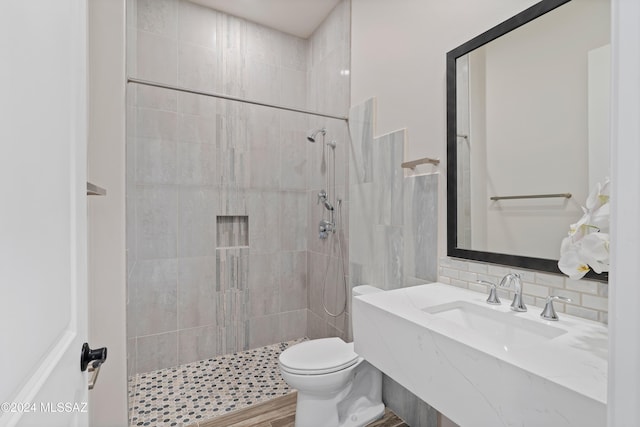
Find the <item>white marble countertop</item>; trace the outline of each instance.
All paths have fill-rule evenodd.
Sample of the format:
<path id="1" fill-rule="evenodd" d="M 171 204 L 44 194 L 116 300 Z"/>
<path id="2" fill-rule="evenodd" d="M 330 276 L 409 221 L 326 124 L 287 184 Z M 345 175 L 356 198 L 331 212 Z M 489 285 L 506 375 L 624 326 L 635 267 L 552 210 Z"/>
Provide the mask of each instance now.
<path id="1" fill-rule="evenodd" d="M 410 287 L 356 297 L 366 303 L 428 329 L 431 333 L 450 339 L 494 357 L 506 363 L 602 403 L 606 404 L 608 333 L 606 325 L 560 313 L 560 320 L 556 322 L 546 321 L 539 316 L 541 311 L 540 307 L 528 306 L 528 312 L 517 313 L 510 310 L 510 301 L 502 301 L 502 305 L 494 306 L 486 304 L 486 295 L 440 283 Z M 554 338 L 542 340 L 530 345 L 525 344 L 507 347 L 495 340 L 488 339 L 480 333 L 424 311 L 422 309 L 454 301 L 465 301 L 485 308 L 558 328 L 566 332 Z"/>

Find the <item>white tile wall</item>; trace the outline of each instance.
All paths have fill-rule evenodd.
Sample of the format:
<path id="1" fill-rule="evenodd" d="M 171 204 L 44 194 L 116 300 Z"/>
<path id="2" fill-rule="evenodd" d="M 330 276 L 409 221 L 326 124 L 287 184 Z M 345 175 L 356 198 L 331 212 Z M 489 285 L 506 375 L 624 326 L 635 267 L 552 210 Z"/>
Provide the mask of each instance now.
<path id="1" fill-rule="evenodd" d="M 509 273 L 516 272 L 520 274 L 523 280 L 523 292 L 525 303 L 543 309 L 547 296 L 552 295 L 569 297 L 573 301 L 566 304 L 555 302 L 554 307 L 558 313 L 566 313 L 591 320 L 607 323 L 608 319 L 608 283 L 586 280 L 574 281 L 565 276 L 512 268 L 490 264 L 444 257 L 440 259 L 438 281 L 471 290 L 488 294 L 488 285 L 478 284 L 476 280 L 484 280 L 498 284 L 502 277 Z M 513 298 L 513 291 L 499 289 L 499 295 L 505 299 Z"/>

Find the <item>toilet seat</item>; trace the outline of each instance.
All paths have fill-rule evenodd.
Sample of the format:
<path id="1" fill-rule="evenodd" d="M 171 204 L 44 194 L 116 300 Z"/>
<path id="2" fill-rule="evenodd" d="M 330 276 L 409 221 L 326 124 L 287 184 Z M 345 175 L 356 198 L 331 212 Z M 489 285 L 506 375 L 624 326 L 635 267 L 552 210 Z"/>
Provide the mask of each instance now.
<path id="1" fill-rule="evenodd" d="M 353 343 L 348 344 L 339 338 L 334 337 L 308 341 L 297 344 L 289 348 L 280 354 L 279 359 L 280 368 L 292 374 L 307 375 L 319 375 L 333 373 L 347 368 L 358 362 L 359 357 L 353 350 Z"/>

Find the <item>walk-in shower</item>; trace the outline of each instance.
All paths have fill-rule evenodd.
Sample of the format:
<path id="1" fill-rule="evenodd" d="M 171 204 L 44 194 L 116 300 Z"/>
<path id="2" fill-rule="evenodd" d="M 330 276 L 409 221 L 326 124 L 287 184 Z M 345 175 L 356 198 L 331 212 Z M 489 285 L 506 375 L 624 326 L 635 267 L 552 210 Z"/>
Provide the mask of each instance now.
<path id="1" fill-rule="evenodd" d="M 324 312 L 324 305 L 332 312 L 340 312 L 343 280 L 331 279 L 335 273 L 345 276 L 346 257 L 338 269 L 336 262 L 343 251 L 348 224 L 341 219 L 342 204 L 336 194 L 346 195 L 347 147 L 331 148 L 331 141 L 347 139 L 348 78 L 333 79 L 331 67 L 349 69 L 349 0 L 342 0 L 310 38 L 304 40 L 186 0 L 134 1 L 127 2 L 128 35 L 127 136 L 127 343 L 129 376 L 134 380 L 170 370 L 161 387 L 178 389 L 184 370 L 197 379 L 200 374 L 190 368 L 210 359 L 302 339 L 335 336 L 348 337 L 347 321 L 338 322 Z M 325 219 L 328 240 L 318 240 L 318 220 Z M 130 408 L 140 407 L 143 397 L 132 387 Z M 162 425 L 145 412 L 138 415 L 137 422 Z M 215 391 L 231 407 L 233 390 Z M 210 390 L 198 390 L 192 394 L 210 400 Z M 327 193 L 320 205 L 315 204 L 322 189 Z M 323 283 L 328 282 L 324 302 Z M 318 143 L 306 143 L 307 136 Z"/>

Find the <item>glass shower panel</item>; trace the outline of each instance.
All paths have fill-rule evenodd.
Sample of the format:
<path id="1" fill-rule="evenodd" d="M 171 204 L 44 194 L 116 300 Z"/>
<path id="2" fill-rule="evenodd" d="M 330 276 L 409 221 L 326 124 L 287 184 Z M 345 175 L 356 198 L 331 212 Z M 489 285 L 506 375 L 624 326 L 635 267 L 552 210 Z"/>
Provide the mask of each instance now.
<path id="1" fill-rule="evenodd" d="M 233 104 L 227 101 L 151 88 L 130 85 L 134 102 L 130 109 L 130 127 L 127 142 L 127 190 L 129 287 L 128 338 L 133 350 L 131 372 L 145 372 L 305 336 L 306 322 L 308 199 L 308 153 L 315 148 L 306 142 L 307 116 L 263 107 Z M 218 246 L 219 218 L 243 218 L 244 225 L 230 228 L 238 236 L 225 236 L 231 241 L 245 239 L 246 245 Z"/>

